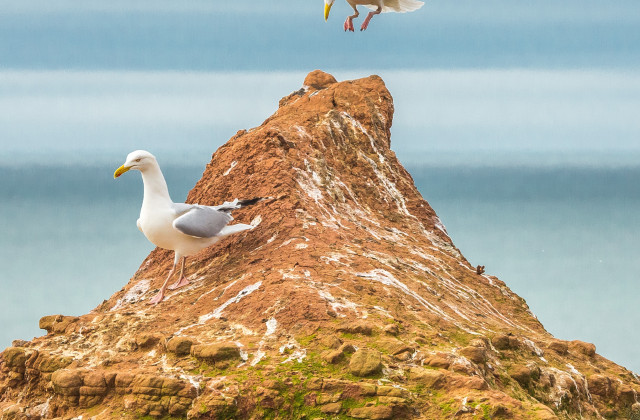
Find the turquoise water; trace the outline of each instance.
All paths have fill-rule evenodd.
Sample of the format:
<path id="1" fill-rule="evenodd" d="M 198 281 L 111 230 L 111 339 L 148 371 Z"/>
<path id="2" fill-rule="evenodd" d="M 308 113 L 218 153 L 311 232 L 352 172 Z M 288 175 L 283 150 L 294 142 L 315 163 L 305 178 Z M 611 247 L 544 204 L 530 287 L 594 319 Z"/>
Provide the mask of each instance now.
<path id="1" fill-rule="evenodd" d="M 599 169 L 578 167 L 560 169 L 555 167 L 499 168 L 430 165 L 409 167 L 417 186 L 441 218 L 454 242 L 472 264 L 485 265 L 488 274 L 497 275 L 528 302 L 532 310 L 550 332 L 562 339 L 578 339 L 596 343 L 599 353 L 639 373 L 640 360 L 637 356 L 640 339 L 637 329 L 640 319 L 637 258 L 640 248 L 640 167 Z M 86 313 L 123 286 L 152 248 L 135 226 L 142 194 L 139 174 L 115 180 L 111 177 L 115 166 L 59 167 L 36 166 L 18 168 L 0 167 L 0 265 L 2 269 L 0 276 L 0 348 L 10 345 L 12 339 L 29 339 L 42 333 L 36 325 L 41 316 L 57 313 L 72 315 Z M 163 167 L 174 200 L 184 200 L 188 191 L 201 176 L 203 166 L 175 166 Z"/>

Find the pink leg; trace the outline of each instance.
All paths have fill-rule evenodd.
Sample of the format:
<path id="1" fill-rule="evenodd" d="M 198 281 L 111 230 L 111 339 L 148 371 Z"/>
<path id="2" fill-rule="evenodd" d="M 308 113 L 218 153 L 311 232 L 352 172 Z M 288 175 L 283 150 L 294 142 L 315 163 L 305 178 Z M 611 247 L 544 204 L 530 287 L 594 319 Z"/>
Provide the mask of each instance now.
<path id="1" fill-rule="evenodd" d="M 160 289 L 158 293 L 151 300 L 150 298 L 149 304 L 157 304 L 164 299 L 168 283 L 173 274 L 174 274 L 177 263 L 180 257 L 176 252 L 174 260 L 174 263 L 168 275 Z"/>
<path id="2" fill-rule="evenodd" d="M 351 20 L 351 17 L 347 17 L 347 18 L 344 23 L 344 31 L 350 30 L 348 29 L 351 27 L 353 27 Z"/>
<path id="3" fill-rule="evenodd" d="M 382 9 L 380 6 L 376 11 L 369 12 L 362 25 L 360 30 L 363 31 L 367 29 L 369 23 L 373 16 L 381 13 Z"/>
<path id="4" fill-rule="evenodd" d="M 354 11 L 355 11 L 354 15 L 349 16 L 345 21 L 344 25 L 344 29 L 345 31 L 350 30 L 348 31 L 354 32 L 353 19 L 357 18 L 359 16 L 359 12 L 358 12 L 356 7 L 354 5 Z"/>
<path id="5" fill-rule="evenodd" d="M 190 283 L 189 282 L 188 280 L 184 275 L 184 269 L 186 258 L 187 257 L 183 257 L 182 259 L 181 272 L 180 270 L 179 280 L 173 284 L 168 287 L 169 290 L 174 290 L 181 287 L 186 285 Z"/>

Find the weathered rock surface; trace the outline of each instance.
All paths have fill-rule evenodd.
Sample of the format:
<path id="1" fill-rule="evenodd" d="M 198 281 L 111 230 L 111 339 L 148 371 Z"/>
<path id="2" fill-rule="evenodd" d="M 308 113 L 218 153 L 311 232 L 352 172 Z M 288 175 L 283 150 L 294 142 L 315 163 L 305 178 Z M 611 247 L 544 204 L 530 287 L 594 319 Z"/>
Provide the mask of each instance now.
<path id="1" fill-rule="evenodd" d="M 0 414 L 1 419 L 88 418 L 199 418 L 250 419 L 269 418 L 448 419 L 452 418 L 575 419 L 583 418 L 640 419 L 638 376 L 598 355 L 593 344 L 555 339 L 540 325 L 525 303 L 500 280 L 483 273 L 464 258 L 389 147 L 394 103 L 382 80 L 376 76 L 341 83 L 319 70 L 308 75 L 302 88 L 281 99 L 279 109 L 259 127 L 240 131 L 215 153 L 187 201 L 214 205 L 233 198 L 274 197 L 233 214 L 238 223 L 255 223 L 256 229 L 227 238 L 187 260 L 188 286 L 169 293 L 166 300 L 154 307 L 146 303 L 163 281 L 173 261 L 173 253 L 158 248 L 148 256 L 126 286 L 88 314 L 79 317 L 58 315 L 42 317 L 40 325 L 48 334 L 29 342 L 17 342 L 0 355 Z"/>

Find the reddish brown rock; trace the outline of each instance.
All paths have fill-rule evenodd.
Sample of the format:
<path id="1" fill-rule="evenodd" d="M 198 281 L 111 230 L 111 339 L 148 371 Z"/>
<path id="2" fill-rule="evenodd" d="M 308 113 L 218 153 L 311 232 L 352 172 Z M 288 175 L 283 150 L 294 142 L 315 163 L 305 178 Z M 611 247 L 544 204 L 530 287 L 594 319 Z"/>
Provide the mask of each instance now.
<path id="1" fill-rule="evenodd" d="M 13 347 L 9 347 L 2 353 L 5 365 L 10 368 L 24 368 L 27 357 L 25 350 L 22 348 Z"/>
<path id="2" fill-rule="evenodd" d="M 349 363 L 349 371 L 354 375 L 360 377 L 364 377 L 378 373 L 382 368 L 382 364 L 381 355 L 379 351 L 371 349 L 360 349 L 351 356 Z"/>
<path id="3" fill-rule="evenodd" d="M 547 346 L 550 349 L 561 355 L 566 355 L 568 351 L 568 342 L 559 340 L 555 340 L 550 342 Z"/>
<path id="4" fill-rule="evenodd" d="M 210 344 L 196 345 L 191 347 L 191 354 L 195 357 L 214 363 L 236 359 L 240 359 L 240 352 L 238 347 L 233 343 L 218 343 L 214 344 Z"/>
<path id="5" fill-rule="evenodd" d="M 588 377 L 588 386 L 591 394 L 607 397 L 611 393 L 612 389 L 612 383 L 611 379 L 603 375 L 596 374 Z"/>
<path id="6" fill-rule="evenodd" d="M 384 420 L 393 418 L 393 411 L 392 407 L 383 405 L 376 406 L 355 408 L 349 410 L 349 416 L 359 419 Z"/>
<path id="7" fill-rule="evenodd" d="M 464 356 L 474 363 L 480 364 L 486 362 L 486 349 L 483 347 L 472 346 L 468 346 L 461 349 L 460 354 Z"/>
<path id="8" fill-rule="evenodd" d="M 155 346 L 160 343 L 164 343 L 165 339 L 162 334 L 154 333 L 142 333 L 135 337 L 136 344 L 139 348 L 144 349 L 149 349 Z"/>
<path id="9" fill-rule="evenodd" d="M 346 355 L 353 353 L 357 350 L 355 348 L 352 344 L 345 343 L 340 346 L 337 350 L 327 352 L 322 358 L 329 363 L 335 364 L 344 359 Z"/>
<path id="10" fill-rule="evenodd" d="M 442 387 L 445 383 L 446 375 L 439 370 L 431 369 L 426 369 L 418 367 L 412 367 L 409 372 L 409 379 L 424 385 L 429 388 L 433 388 L 437 389 Z"/>
<path id="11" fill-rule="evenodd" d="M 333 84 L 337 83 L 336 79 L 331 75 L 320 70 L 314 70 L 307 75 L 303 83 L 304 87 L 305 86 L 311 87 L 315 89 L 320 89 L 325 88 Z"/>
<path id="12" fill-rule="evenodd" d="M 439 353 L 426 358 L 424 363 L 429 366 L 437 368 L 447 369 L 451 366 L 451 361 L 447 355 Z"/>
<path id="13" fill-rule="evenodd" d="M 167 351 L 173 353 L 177 356 L 184 356 L 190 354 L 191 349 L 193 342 L 191 339 L 183 337 L 172 337 L 167 343 Z"/>
<path id="14" fill-rule="evenodd" d="M 594 357 L 596 353 L 596 347 L 594 344 L 576 340 L 568 342 L 569 349 L 573 352 L 591 357 Z"/>
<path id="15" fill-rule="evenodd" d="M 480 275 L 457 249 L 439 219 L 390 148 L 394 106 L 392 96 L 379 76 L 341 82 L 318 70 L 307 77 L 303 87 L 282 98 L 278 109 L 258 127 L 239 131 L 214 153 L 186 201 L 213 206 L 236 198 L 271 197 L 233 213 L 234 223 L 252 223 L 255 229 L 227 237 L 187 259 L 185 270 L 191 284 L 171 292 L 159 305 L 146 304 L 165 279 L 175 257 L 171 251 L 153 249 L 127 284 L 89 313 L 80 317 L 48 316 L 40 321 L 48 335 L 11 347 L 0 356 L 0 411 L 37 418 L 49 402 L 49 417 L 76 418 L 88 416 L 128 418 L 150 417 L 255 419 L 281 412 L 294 419 L 310 414 L 305 404 L 317 404 L 312 415 L 330 418 L 335 415 L 356 418 L 440 419 L 476 417 L 553 418 L 552 407 L 560 418 L 596 417 L 595 410 L 614 419 L 629 416 L 634 408 L 633 392 L 640 388 L 637 378 L 621 367 L 595 354 L 594 347 L 576 342 L 545 345 L 555 340 L 529 311 L 525 302 L 496 277 Z M 516 381 L 528 384 L 526 395 Z"/>

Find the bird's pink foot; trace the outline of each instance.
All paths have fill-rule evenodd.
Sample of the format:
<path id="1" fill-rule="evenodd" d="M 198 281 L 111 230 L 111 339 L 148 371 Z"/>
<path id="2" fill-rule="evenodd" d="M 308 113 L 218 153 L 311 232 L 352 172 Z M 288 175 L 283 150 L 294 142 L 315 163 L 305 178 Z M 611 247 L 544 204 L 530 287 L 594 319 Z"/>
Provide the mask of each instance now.
<path id="1" fill-rule="evenodd" d="M 367 17 L 364 21 L 362 25 L 361 26 L 360 31 L 362 31 L 366 30 L 371 19 L 370 17 Z"/>
<path id="2" fill-rule="evenodd" d="M 354 28 L 351 17 L 349 17 L 345 20 L 344 25 L 344 31 L 349 31 L 354 32 Z"/>
<path id="3" fill-rule="evenodd" d="M 157 304 L 163 300 L 164 298 L 164 293 L 163 291 L 159 291 L 157 295 L 156 293 L 156 296 L 151 299 L 150 298 L 149 304 Z"/>
<path id="4" fill-rule="evenodd" d="M 188 284 L 189 284 L 189 282 L 187 278 L 183 276 L 180 280 L 173 284 L 168 287 L 168 289 L 173 290 L 184 286 Z"/>

